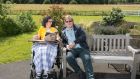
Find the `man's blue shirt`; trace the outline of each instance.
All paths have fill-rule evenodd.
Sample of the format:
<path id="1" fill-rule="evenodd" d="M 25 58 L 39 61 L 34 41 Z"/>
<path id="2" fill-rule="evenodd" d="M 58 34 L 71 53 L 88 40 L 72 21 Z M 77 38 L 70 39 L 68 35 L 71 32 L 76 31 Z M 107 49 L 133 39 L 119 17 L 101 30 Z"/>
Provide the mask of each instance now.
<path id="1" fill-rule="evenodd" d="M 66 28 L 66 35 L 68 39 L 68 44 L 72 43 L 76 40 L 74 30 L 73 28 Z M 75 48 L 81 48 L 80 44 L 76 44 Z"/>

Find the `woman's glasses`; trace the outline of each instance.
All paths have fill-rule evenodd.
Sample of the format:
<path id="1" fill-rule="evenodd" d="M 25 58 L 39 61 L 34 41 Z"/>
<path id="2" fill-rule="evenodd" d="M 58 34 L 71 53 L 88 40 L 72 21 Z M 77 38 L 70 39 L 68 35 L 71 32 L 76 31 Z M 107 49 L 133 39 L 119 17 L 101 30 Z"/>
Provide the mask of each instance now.
<path id="1" fill-rule="evenodd" d="M 47 21 L 50 22 L 54 22 L 52 21 Z"/>
<path id="2" fill-rule="evenodd" d="M 64 21 L 67 23 L 73 22 L 71 21 Z"/>

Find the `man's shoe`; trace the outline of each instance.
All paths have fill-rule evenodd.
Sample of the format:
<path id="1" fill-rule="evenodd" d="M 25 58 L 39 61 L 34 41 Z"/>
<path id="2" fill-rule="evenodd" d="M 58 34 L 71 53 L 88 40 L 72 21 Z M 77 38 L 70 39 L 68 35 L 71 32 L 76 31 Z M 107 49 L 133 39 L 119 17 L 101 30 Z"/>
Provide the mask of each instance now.
<path id="1" fill-rule="evenodd" d="M 80 79 L 86 79 L 86 74 L 83 72 L 79 73 L 78 72 L 79 78 Z"/>

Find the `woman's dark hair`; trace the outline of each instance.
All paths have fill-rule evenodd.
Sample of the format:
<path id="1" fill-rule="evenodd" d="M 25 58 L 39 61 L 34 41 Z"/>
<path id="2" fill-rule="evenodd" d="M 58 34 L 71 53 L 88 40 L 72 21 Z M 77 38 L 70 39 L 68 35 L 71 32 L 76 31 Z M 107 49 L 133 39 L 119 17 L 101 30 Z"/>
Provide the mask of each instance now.
<path id="1" fill-rule="evenodd" d="M 52 23 L 52 27 L 53 27 L 57 26 L 54 24 L 56 23 L 53 19 Z"/>
<path id="2" fill-rule="evenodd" d="M 45 17 L 44 17 L 42 22 L 42 26 L 45 27 L 46 27 L 46 23 L 47 23 L 49 19 L 53 19 L 49 16 Z"/>

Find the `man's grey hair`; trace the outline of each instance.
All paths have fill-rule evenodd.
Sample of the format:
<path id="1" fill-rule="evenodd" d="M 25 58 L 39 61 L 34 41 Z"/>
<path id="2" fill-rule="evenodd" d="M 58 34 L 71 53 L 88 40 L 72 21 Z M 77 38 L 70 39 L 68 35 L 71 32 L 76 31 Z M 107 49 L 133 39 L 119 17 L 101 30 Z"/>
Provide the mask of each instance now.
<path id="1" fill-rule="evenodd" d="M 64 20 L 68 19 L 73 21 L 73 19 L 71 15 L 66 15 L 64 18 Z"/>

